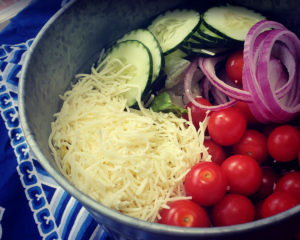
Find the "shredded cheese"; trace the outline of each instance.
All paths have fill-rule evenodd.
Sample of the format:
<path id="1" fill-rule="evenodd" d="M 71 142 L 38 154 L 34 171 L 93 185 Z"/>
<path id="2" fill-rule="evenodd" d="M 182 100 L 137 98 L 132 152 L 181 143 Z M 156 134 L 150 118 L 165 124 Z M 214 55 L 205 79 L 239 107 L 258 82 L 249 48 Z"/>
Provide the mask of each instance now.
<path id="1" fill-rule="evenodd" d="M 79 81 L 61 97 L 63 104 L 61 111 L 55 114 L 56 120 L 51 124 L 52 130 L 49 140 L 49 144 L 57 164 L 62 174 L 78 189 L 93 199 L 107 206 L 130 216 L 152 222 L 160 219 L 159 211 L 164 208 L 168 208 L 168 203 L 181 199 L 192 199 L 185 194 L 183 183 L 186 175 L 192 166 L 199 161 L 210 161 L 207 151 L 203 144 L 205 131 L 208 119 L 201 123 L 198 132 L 191 123 L 170 113 L 157 113 L 143 107 L 140 98 L 140 89 L 137 99 L 140 110 L 132 109 L 126 105 L 126 101 L 121 94 L 134 86 L 126 84 L 126 77 L 131 77 L 128 73 L 131 66 L 122 64 L 121 60 L 113 59 L 102 62 L 97 68 L 92 67 L 91 74 L 78 74 Z"/>

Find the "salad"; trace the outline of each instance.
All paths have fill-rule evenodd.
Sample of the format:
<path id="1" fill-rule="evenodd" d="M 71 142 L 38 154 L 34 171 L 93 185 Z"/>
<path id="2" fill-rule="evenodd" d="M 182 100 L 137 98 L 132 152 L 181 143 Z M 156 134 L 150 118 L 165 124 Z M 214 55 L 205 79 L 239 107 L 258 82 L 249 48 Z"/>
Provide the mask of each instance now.
<path id="1" fill-rule="evenodd" d="M 60 112 L 55 114 L 56 120 L 52 125 L 52 132 L 49 138 L 49 145 L 62 174 L 73 184 L 96 201 L 123 213 L 140 219 L 164 224 L 187 227 L 227 226 L 244 223 L 268 217 L 292 208 L 300 203 L 300 173 L 299 169 L 300 155 L 300 115 L 299 74 L 300 41 L 296 35 L 281 24 L 267 19 L 262 14 L 240 6 L 227 5 L 212 7 L 201 13 L 191 9 L 181 9 L 169 10 L 161 14 L 145 29 L 132 30 L 117 40 L 116 44 L 102 53 L 97 63 L 92 66 L 91 74 L 78 74 L 79 81 L 61 97 L 64 103 Z"/>

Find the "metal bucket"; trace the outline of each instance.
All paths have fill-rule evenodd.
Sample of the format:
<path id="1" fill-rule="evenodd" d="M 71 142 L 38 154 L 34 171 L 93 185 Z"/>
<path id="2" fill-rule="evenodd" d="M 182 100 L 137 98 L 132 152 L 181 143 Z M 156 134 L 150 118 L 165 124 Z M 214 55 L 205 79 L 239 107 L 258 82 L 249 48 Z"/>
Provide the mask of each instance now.
<path id="1" fill-rule="evenodd" d="M 48 144 L 48 137 L 51 131 L 50 126 L 53 119 L 53 114 L 59 110 L 60 104 L 59 94 L 63 94 L 70 85 L 76 73 L 89 71 L 91 64 L 96 61 L 102 48 L 110 45 L 119 37 L 129 30 L 144 26 L 159 13 L 170 8 L 192 6 L 200 10 L 210 6 L 223 3 L 223 1 L 194 1 L 166 0 L 162 1 L 156 0 L 135 0 L 127 1 L 113 0 L 109 1 L 101 0 L 78 0 L 66 6 L 54 15 L 38 34 L 28 53 L 23 69 L 20 81 L 19 104 L 20 117 L 23 131 L 30 148 L 45 169 L 64 189 L 85 206 L 97 222 L 104 225 L 107 232 L 113 239 L 154 239 L 158 240 L 177 239 L 239 239 L 280 239 L 288 233 L 293 233 L 300 224 L 300 205 L 285 212 L 269 218 L 244 224 L 227 227 L 201 228 L 182 228 L 156 224 L 132 218 L 104 206 L 98 203 L 82 193 L 67 181 L 60 173 L 51 154 Z M 236 1 L 230 2 L 261 11 L 270 19 L 279 21 L 300 36 L 300 18 L 300 3 L 290 0 L 254 1 Z"/>

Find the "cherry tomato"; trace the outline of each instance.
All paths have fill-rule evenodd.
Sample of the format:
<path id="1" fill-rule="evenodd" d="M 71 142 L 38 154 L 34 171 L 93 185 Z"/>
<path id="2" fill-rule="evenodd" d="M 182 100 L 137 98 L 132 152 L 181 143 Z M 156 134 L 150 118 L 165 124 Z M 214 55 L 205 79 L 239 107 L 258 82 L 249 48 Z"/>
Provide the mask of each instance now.
<path id="1" fill-rule="evenodd" d="M 192 167 L 186 176 L 184 184 L 187 196 L 192 196 L 192 201 L 202 206 L 210 206 L 218 202 L 225 195 L 227 186 L 227 179 L 224 171 L 216 163 L 210 162 L 200 162 Z"/>
<path id="2" fill-rule="evenodd" d="M 169 204 L 170 209 L 164 209 L 160 212 L 161 218 L 158 222 L 162 224 L 177 226 L 184 227 L 209 227 L 210 225 L 209 219 L 207 214 L 204 209 L 195 203 L 187 200 L 179 200 Z"/>
<path id="3" fill-rule="evenodd" d="M 228 181 L 229 188 L 228 193 L 234 193 L 241 194 L 247 196 L 249 196 L 253 194 L 259 189 L 261 182 L 262 177 L 262 173 L 259 165 L 253 158 L 243 155 L 233 155 L 225 160 L 220 167 L 225 171 Z"/>
<path id="4" fill-rule="evenodd" d="M 190 108 L 191 110 L 191 115 L 193 124 L 198 131 L 199 128 L 199 122 L 201 122 L 205 119 L 206 115 L 206 110 L 202 110 L 202 109 L 196 106 L 191 102 L 189 102 L 186 106 L 185 108 L 187 109 Z M 207 100 L 201 97 L 197 98 L 194 100 L 200 104 L 207 106 L 212 106 L 212 104 Z M 189 120 L 188 115 L 189 114 L 185 114 L 184 117 L 187 121 Z M 212 112 L 210 112 L 209 114 L 210 116 Z"/>
<path id="5" fill-rule="evenodd" d="M 268 150 L 271 156 L 278 161 L 282 162 L 286 162 L 291 161 L 297 158 L 300 150 L 300 132 L 296 128 L 289 125 L 283 125 L 274 129 L 269 136 L 267 140 L 267 144 Z"/>
<path id="6" fill-rule="evenodd" d="M 268 155 L 267 142 L 267 138 L 261 133 L 255 130 L 249 129 L 251 130 L 246 130 L 244 134 L 233 146 L 233 150 L 234 154 L 240 154 L 252 157 L 254 159 L 260 164 L 264 162 L 267 159 Z"/>
<path id="7" fill-rule="evenodd" d="M 252 200 L 257 201 L 266 199 L 267 197 L 273 193 L 274 186 L 275 186 L 279 179 L 280 178 L 278 174 L 270 167 L 261 167 L 262 175 L 262 179 L 261 184 L 259 188 L 251 197 Z"/>
<path id="8" fill-rule="evenodd" d="M 291 172 L 289 173 L 288 173 L 282 177 L 280 179 L 276 185 L 275 191 L 278 192 L 287 192 L 294 196 L 300 203 L 300 172 Z"/>
<path id="9" fill-rule="evenodd" d="M 245 223 L 253 221 L 255 216 L 255 209 L 251 201 L 246 197 L 242 195 L 236 194 L 229 194 L 224 196 L 224 198 L 216 204 L 214 206 L 212 212 L 212 221 L 214 226 L 228 226 L 232 225 Z"/>
<path id="10" fill-rule="evenodd" d="M 242 111 L 246 118 L 247 122 L 248 123 L 252 124 L 256 124 L 260 123 L 254 116 L 249 107 L 248 103 L 244 102 L 238 102 L 233 106 L 235 107 Z"/>
<path id="11" fill-rule="evenodd" d="M 295 197 L 290 194 L 286 192 L 273 192 L 269 197 L 264 200 L 264 202 L 262 206 L 262 215 L 264 218 L 269 217 L 287 210 L 299 204 L 299 202 Z"/>
<path id="12" fill-rule="evenodd" d="M 211 156 L 211 161 L 219 165 L 219 167 L 226 158 L 224 149 L 218 144 L 216 143 L 212 140 L 208 140 L 206 139 L 203 144 L 204 144 L 205 147 L 208 148 L 208 152 Z"/>
<path id="13" fill-rule="evenodd" d="M 243 56 L 243 49 L 240 49 L 236 51 L 227 59 L 225 68 L 227 76 L 232 82 L 241 87 L 243 86 L 242 81 L 242 75 L 244 63 Z"/>
<path id="14" fill-rule="evenodd" d="M 208 130 L 211 137 L 215 142 L 222 146 L 228 146 L 233 144 L 237 142 L 242 136 L 246 130 L 247 124 L 246 118 L 242 112 L 238 109 L 233 107 L 228 108 L 224 109 L 213 112 L 209 120 L 208 125 Z"/>
<path id="15" fill-rule="evenodd" d="M 254 207 L 255 207 L 255 216 L 254 220 L 258 220 L 263 218 L 262 213 L 262 206 L 264 201 L 262 200 L 261 200 L 257 202 Z"/>

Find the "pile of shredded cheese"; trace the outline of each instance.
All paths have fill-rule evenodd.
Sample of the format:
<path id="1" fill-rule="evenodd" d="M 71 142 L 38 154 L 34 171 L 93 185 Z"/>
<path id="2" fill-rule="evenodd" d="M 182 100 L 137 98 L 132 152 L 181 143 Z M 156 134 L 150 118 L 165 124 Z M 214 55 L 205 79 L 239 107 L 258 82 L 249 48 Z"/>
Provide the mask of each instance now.
<path id="1" fill-rule="evenodd" d="M 57 119 L 51 124 L 52 130 L 49 140 L 49 144 L 61 173 L 78 189 L 93 199 L 111 208 L 133 217 L 154 222 L 160 219 L 159 211 L 163 208 L 168 208 L 167 203 L 181 199 L 192 199 L 185 195 L 183 183 L 187 173 L 194 164 L 202 160 L 211 161 L 207 151 L 203 144 L 207 120 L 201 123 L 198 133 L 191 123 L 170 113 L 157 113 L 143 107 L 140 95 L 140 89 L 137 99 L 140 110 L 128 108 L 122 94 L 134 86 L 126 84 L 126 79 L 130 78 L 131 65 L 124 65 L 118 58 L 105 61 L 96 68 L 92 67 L 91 74 L 78 74 L 79 81 L 60 98 L 64 101 L 61 111 L 53 116 Z"/>

